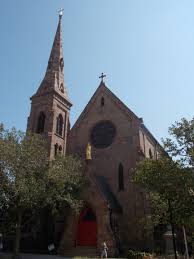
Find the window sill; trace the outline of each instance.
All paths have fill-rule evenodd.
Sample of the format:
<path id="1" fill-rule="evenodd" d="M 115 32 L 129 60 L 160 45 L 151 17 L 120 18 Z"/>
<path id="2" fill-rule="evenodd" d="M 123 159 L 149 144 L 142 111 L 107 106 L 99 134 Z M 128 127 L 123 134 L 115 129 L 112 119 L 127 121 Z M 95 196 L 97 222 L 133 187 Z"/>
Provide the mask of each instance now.
<path id="1" fill-rule="evenodd" d="M 55 134 L 56 136 L 62 139 L 64 139 L 64 137 L 56 133 Z"/>

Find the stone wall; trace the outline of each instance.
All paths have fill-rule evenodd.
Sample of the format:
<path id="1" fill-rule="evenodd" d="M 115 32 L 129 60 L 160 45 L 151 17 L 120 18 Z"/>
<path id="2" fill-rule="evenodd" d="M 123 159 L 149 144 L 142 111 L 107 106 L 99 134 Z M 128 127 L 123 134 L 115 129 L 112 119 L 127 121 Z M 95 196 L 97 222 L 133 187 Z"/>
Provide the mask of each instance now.
<path id="1" fill-rule="evenodd" d="M 110 94 L 111 93 L 101 86 L 92 98 L 71 131 L 68 140 L 68 152 L 74 154 L 79 154 L 84 160 L 85 156 L 85 150 L 88 142 L 90 142 L 90 137 L 92 129 L 99 121 L 109 121 L 115 125 L 116 129 L 116 135 L 112 145 L 103 149 L 99 149 L 92 146 L 91 175 L 97 175 L 104 176 L 110 186 L 112 191 L 123 209 L 123 213 L 118 218 L 119 233 L 122 245 L 125 248 L 135 244 L 142 244 L 142 240 L 144 240 L 143 244 L 145 244 L 145 231 L 139 222 L 144 218 L 149 211 L 149 209 L 147 197 L 144 191 L 132 182 L 133 170 L 139 160 L 140 140 L 139 131 L 141 120 L 135 116 L 131 111 L 126 112 L 126 107 L 115 97 Z M 119 190 L 118 181 L 118 168 L 120 163 L 122 163 L 124 171 L 124 190 Z M 151 147 L 148 141 L 145 144 L 147 151 Z M 101 106 L 101 102 L 103 96 L 105 105 Z M 99 206 L 98 210 L 102 210 Z"/>

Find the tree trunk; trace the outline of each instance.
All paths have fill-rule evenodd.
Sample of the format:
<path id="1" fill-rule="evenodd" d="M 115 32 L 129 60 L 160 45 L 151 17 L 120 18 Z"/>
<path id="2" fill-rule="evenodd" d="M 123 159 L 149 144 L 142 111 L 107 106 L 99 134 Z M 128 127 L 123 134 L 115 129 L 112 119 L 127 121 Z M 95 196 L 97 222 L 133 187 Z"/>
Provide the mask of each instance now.
<path id="1" fill-rule="evenodd" d="M 21 230 L 22 214 L 21 210 L 19 209 L 17 212 L 17 217 L 16 228 L 15 243 L 14 254 L 13 258 L 16 259 L 20 258 L 19 255 L 20 250 L 20 246 Z"/>
<path id="2" fill-rule="evenodd" d="M 169 199 L 168 201 L 170 216 L 170 222 L 172 231 L 173 243 L 174 253 L 175 259 L 177 259 L 176 244 L 175 236 L 174 225 L 172 212 L 171 203 Z"/>
<path id="3" fill-rule="evenodd" d="M 186 253 L 186 258 L 189 259 L 188 248 L 187 242 L 186 233 L 184 225 L 182 227 L 184 238 L 185 247 Z"/>

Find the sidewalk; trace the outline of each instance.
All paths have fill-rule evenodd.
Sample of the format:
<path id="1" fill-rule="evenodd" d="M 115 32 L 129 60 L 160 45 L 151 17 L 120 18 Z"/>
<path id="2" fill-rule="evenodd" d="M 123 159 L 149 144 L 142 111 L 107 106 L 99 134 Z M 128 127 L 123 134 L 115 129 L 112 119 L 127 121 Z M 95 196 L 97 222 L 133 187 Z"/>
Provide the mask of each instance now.
<path id="1" fill-rule="evenodd" d="M 48 255 L 40 254 L 42 255 L 36 254 L 26 254 L 22 253 L 21 256 L 22 259 L 64 259 L 65 257 L 57 255 Z M 0 253 L 0 259 L 10 259 L 12 258 L 12 254 L 10 253 Z"/>

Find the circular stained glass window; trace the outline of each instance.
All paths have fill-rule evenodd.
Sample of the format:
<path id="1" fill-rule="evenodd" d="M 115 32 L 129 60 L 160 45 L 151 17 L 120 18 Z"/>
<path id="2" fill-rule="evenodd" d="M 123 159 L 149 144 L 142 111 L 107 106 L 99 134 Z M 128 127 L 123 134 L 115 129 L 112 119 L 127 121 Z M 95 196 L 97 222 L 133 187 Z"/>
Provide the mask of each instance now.
<path id="1" fill-rule="evenodd" d="M 116 133 L 116 129 L 114 125 L 109 121 L 102 121 L 98 123 L 93 127 L 93 128 L 91 132 L 91 138 L 90 136 L 91 142 L 91 143 L 94 147 L 99 148 L 105 148 L 111 145 L 115 137 Z"/>

